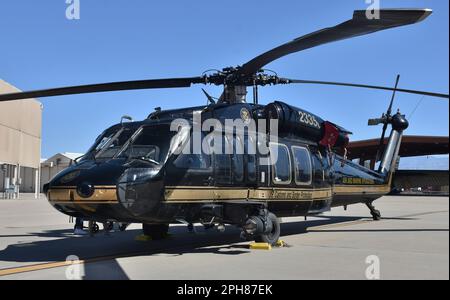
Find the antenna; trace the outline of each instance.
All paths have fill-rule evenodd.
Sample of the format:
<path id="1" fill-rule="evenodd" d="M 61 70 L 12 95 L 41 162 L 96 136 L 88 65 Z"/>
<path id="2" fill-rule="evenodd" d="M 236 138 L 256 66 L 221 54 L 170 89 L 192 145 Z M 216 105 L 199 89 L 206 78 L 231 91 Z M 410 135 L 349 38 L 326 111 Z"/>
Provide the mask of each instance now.
<path id="1" fill-rule="evenodd" d="M 120 122 L 122 125 L 124 120 L 129 120 L 127 121 L 133 122 L 133 118 L 131 116 L 125 115 L 121 117 L 121 122 Z"/>
<path id="2" fill-rule="evenodd" d="M 204 93 L 208 100 L 210 104 L 214 104 L 216 103 L 214 97 L 211 96 L 206 90 L 202 88 L 203 93 Z"/>

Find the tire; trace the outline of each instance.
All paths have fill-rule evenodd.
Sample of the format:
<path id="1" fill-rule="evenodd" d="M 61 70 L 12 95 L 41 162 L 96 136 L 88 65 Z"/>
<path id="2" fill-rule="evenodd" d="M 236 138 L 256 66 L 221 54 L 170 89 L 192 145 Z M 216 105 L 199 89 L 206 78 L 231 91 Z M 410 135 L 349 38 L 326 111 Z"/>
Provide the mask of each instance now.
<path id="1" fill-rule="evenodd" d="M 143 231 L 144 235 L 150 236 L 153 240 L 161 240 L 167 237 L 169 228 L 169 224 L 143 224 Z"/>
<path id="2" fill-rule="evenodd" d="M 100 231 L 99 225 L 95 223 L 95 224 L 92 225 L 92 233 L 96 234 L 97 233 Z"/>
<path id="3" fill-rule="evenodd" d="M 104 224 L 105 228 L 103 229 L 106 231 L 112 231 L 114 228 L 114 223 L 112 222 L 107 222 L 105 223 Z"/>
<path id="4" fill-rule="evenodd" d="M 267 243 L 273 246 L 278 242 L 280 235 L 281 227 L 277 217 L 272 213 L 268 213 L 268 218 L 272 223 L 272 227 L 273 227 L 271 232 L 267 234 L 262 234 L 255 237 L 255 241 L 258 242 Z"/>
<path id="5" fill-rule="evenodd" d="M 375 210 L 372 214 L 371 212 L 374 221 L 380 221 L 381 219 L 381 212 L 377 210 Z"/>
<path id="6" fill-rule="evenodd" d="M 127 228 L 129 225 L 130 224 L 125 223 L 121 223 L 119 226 L 119 230 L 122 232 L 124 232 Z"/>

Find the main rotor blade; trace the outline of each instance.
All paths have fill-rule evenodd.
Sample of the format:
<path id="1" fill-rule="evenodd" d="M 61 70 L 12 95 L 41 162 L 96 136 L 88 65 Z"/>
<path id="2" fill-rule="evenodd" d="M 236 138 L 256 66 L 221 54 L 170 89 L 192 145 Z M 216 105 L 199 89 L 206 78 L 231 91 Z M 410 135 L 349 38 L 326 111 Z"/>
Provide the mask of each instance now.
<path id="1" fill-rule="evenodd" d="M 396 88 L 379 86 L 348 83 L 335 82 L 319 81 L 305 80 L 285 79 L 281 79 L 281 81 L 289 83 L 300 84 L 308 84 L 327 85 L 340 86 L 353 87 L 371 89 L 393 91 L 405 93 L 422 95 L 449 99 L 449 95 L 447 94 L 438 93 L 422 91 Z"/>
<path id="2" fill-rule="evenodd" d="M 117 82 L 97 84 L 65 87 L 41 90 L 34 91 L 13 93 L 0 95 L 0 102 L 7 101 L 34 98 L 68 95 L 90 93 L 131 90 L 167 88 L 178 88 L 189 87 L 193 84 L 205 83 L 205 77 L 192 77 L 190 78 L 181 78 L 163 79 L 145 80 L 133 81 Z"/>
<path id="3" fill-rule="evenodd" d="M 238 75 L 244 76 L 253 74 L 257 72 L 266 65 L 284 56 L 297 52 L 321 45 L 337 41 L 372 33 L 379 31 L 420 22 L 432 14 L 432 10 L 426 9 L 409 9 L 405 10 L 397 9 L 381 9 L 379 19 L 368 19 L 366 15 L 366 11 L 355 11 L 352 19 L 334 27 L 326 28 L 298 38 L 290 42 L 273 49 L 251 60 L 242 66 L 242 68 L 238 71 Z"/>

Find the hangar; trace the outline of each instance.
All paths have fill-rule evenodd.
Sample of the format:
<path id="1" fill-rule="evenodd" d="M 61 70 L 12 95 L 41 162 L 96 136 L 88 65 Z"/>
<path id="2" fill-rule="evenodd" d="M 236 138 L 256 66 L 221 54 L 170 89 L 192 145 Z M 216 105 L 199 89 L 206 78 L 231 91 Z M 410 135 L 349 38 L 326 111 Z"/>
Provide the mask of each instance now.
<path id="1" fill-rule="evenodd" d="M 0 198 L 18 198 L 20 192 L 35 193 L 35 197 L 39 197 L 40 175 L 41 137 L 42 119 L 42 104 L 33 98 L 21 101 L 4 102 L 0 103 Z M 0 79 L 0 94 L 16 92 L 20 90 Z"/>
<path id="2" fill-rule="evenodd" d="M 439 192 L 448 194 L 449 188 L 449 175 L 448 170 L 397 170 L 393 180 L 393 187 L 397 189 L 412 189 L 418 187 L 428 187 L 434 192 Z M 400 158 L 408 157 L 412 157 L 436 155 L 444 155 L 449 154 L 449 136 L 403 136 L 402 143 L 399 152 Z M 357 161 L 361 164 L 374 169 L 375 167 L 377 154 L 380 144 L 380 139 L 372 139 L 370 140 L 357 141 L 349 144 L 348 149 L 348 158 Z M 388 142 L 387 137 L 382 143 L 382 151 Z"/>

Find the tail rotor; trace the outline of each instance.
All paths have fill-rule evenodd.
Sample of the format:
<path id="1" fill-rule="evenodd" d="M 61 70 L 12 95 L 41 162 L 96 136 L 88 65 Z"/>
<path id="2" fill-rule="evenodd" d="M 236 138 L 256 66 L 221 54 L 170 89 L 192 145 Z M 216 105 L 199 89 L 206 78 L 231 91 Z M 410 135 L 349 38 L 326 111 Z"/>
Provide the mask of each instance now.
<path id="1" fill-rule="evenodd" d="M 370 126 L 375 126 L 381 124 L 383 124 L 382 134 L 380 140 L 378 149 L 375 162 L 379 161 L 383 153 L 383 147 L 387 129 L 392 119 L 392 110 L 394 102 L 400 79 L 400 75 L 397 75 L 395 86 L 393 90 L 393 94 L 389 105 L 386 113 L 383 114 L 381 118 L 373 119 L 369 119 L 368 124 Z"/>

